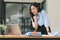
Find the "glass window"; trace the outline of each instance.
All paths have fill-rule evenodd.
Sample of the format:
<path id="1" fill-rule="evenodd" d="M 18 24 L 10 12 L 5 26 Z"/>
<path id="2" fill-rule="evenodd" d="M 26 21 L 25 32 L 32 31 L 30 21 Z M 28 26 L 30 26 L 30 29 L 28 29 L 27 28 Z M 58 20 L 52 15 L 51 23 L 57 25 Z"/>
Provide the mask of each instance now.
<path id="1" fill-rule="evenodd" d="M 30 13 L 29 10 L 30 12 L 29 6 L 30 8 L 31 3 L 28 4 L 28 3 L 23 4 L 25 3 L 21 4 L 23 3 L 6 3 L 6 25 L 11 24 L 19 24 L 20 29 L 22 34 L 26 34 L 25 33 L 33 30 L 32 27 L 31 20 Z M 8 32 L 7 33 L 8 35 Z"/>

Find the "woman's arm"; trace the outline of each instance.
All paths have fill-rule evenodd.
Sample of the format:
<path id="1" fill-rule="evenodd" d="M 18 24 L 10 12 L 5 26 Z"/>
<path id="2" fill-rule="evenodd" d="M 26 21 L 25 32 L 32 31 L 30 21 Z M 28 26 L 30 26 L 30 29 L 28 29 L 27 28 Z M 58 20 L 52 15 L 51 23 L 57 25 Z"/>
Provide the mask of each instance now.
<path id="1" fill-rule="evenodd" d="M 49 32 L 49 28 L 47 26 L 46 28 L 47 32 Z"/>
<path id="2" fill-rule="evenodd" d="M 35 30 L 33 31 L 37 31 L 38 25 L 37 24 L 37 20 L 36 16 L 33 17 L 34 21 L 34 26 Z"/>
<path id="3" fill-rule="evenodd" d="M 49 36 L 51 33 L 48 26 L 47 28 L 46 26 L 46 29 Z"/>
<path id="4" fill-rule="evenodd" d="M 48 17 L 46 11 L 44 11 L 42 12 L 43 16 L 44 24 L 46 28 L 48 34 L 50 33 L 49 30 L 50 32 L 49 28 L 50 24 L 49 23 Z"/>

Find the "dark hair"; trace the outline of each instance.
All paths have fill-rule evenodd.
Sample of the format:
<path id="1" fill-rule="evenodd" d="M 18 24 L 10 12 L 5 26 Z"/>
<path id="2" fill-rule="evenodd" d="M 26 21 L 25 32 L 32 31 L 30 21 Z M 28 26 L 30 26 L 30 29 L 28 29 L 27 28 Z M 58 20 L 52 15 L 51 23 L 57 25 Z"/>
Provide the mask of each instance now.
<path id="1" fill-rule="evenodd" d="M 38 10 L 39 13 L 41 11 L 40 4 L 41 3 L 32 3 L 30 6 L 30 14 L 32 18 L 32 20 L 34 15 L 35 16 L 31 11 L 31 6 L 35 6 Z M 33 20 L 33 21 L 34 21 L 35 20 Z"/>

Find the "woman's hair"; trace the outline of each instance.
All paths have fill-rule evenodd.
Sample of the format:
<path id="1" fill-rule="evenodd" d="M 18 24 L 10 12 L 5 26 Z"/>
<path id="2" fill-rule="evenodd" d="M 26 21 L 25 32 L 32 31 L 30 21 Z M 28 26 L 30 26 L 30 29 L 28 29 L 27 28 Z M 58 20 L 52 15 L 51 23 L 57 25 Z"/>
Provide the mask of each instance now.
<path id="1" fill-rule="evenodd" d="M 40 4 L 41 3 L 32 3 L 30 6 L 30 14 L 32 18 L 32 20 L 34 15 L 35 16 L 31 11 L 31 6 L 35 6 L 38 10 L 39 13 L 41 11 Z M 34 21 L 35 20 L 33 20 L 33 21 Z"/>

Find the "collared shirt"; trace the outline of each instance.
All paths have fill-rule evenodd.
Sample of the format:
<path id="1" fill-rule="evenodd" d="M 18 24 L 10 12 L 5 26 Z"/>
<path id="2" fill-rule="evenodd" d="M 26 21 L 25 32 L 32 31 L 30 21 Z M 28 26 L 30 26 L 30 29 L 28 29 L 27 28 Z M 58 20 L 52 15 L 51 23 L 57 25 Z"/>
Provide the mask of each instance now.
<path id="1" fill-rule="evenodd" d="M 46 11 L 42 10 L 41 13 L 40 11 L 36 17 L 37 19 L 37 24 L 40 26 L 45 25 L 45 27 L 46 27 L 50 26 L 48 18 Z M 34 23 L 32 19 L 32 24 L 34 28 Z"/>

